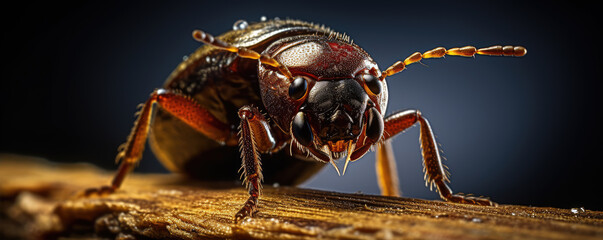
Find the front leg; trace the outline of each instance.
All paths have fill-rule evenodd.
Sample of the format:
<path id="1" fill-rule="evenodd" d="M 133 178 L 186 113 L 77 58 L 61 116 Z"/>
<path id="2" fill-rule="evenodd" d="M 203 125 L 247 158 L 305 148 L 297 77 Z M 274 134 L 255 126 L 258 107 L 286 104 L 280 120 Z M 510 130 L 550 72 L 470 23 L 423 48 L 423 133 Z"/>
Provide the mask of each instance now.
<path id="1" fill-rule="evenodd" d="M 234 222 L 238 223 L 246 217 L 251 217 L 255 211 L 258 205 L 258 200 L 261 193 L 261 182 L 263 178 L 259 153 L 265 153 L 270 151 L 274 148 L 276 143 L 270 130 L 268 122 L 256 107 L 245 106 L 239 109 L 239 116 L 241 120 L 240 125 L 239 140 L 242 162 L 242 167 L 244 180 L 250 196 L 241 209 L 234 215 Z"/>
<path id="2" fill-rule="evenodd" d="M 408 128 L 418 122 L 420 125 L 420 140 L 424 164 L 425 177 L 427 182 L 430 186 L 430 190 L 433 185 L 436 186 L 441 198 L 447 201 L 461 203 L 481 205 L 495 205 L 497 204 L 485 198 L 466 196 L 458 194 L 454 194 L 446 182 L 450 182 L 448 170 L 446 171 L 441 159 L 440 152 L 430 125 L 428 121 L 423 117 L 419 111 L 415 110 L 408 110 L 392 114 L 384 119 L 384 132 L 383 139 L 386 140 Z"/>

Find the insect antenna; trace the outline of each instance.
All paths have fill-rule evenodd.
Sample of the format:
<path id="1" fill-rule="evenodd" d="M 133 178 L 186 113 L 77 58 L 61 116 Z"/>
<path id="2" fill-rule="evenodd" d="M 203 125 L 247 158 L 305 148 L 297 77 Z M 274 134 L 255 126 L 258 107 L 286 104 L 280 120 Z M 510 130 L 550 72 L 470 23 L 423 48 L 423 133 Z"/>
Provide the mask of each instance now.
<path id="1" fill-rule="evenodd" d="M 408 65 L 419 62 L 423 59 L 434 58 L 441 58 L 447 55 L 452 56 L 474 57 L 477 53 L 478 55 L 499 56 L 509 56 L 520 57 L 525 55 L 527 51 L 524 47 L 518 46 L 502 46 L 498 45 L 489 47 L 477 49 L 472 46 L 467 46 L 459 48 L 455 48 L 447 49 L 440 47 L 427 51 L 422 54 L 419 51 L 412 54 L 403 61 L 398 61 L 382 72 L 381 79 L 382 80 L 387 77 L 403 71 Z"/>
<path id="2" fill-rule="evenodd" d="M 287 67 L 281 64 L 273 58 L 265 54 L 261 54 L 255 51 L 245 48 L 237 47 L 218 39 L 211 35 L 200 30 L 194 30 L 192 34 L 195 40 L 215 47 L 223 49 L 230 52 L 236 53 L 240 57 L 250 59 L 254 59 L 259 60 L 263 64 L 277 68 L 279 72 L 285 76 L 289 81 L 293 81 L 293 77 Z"/>

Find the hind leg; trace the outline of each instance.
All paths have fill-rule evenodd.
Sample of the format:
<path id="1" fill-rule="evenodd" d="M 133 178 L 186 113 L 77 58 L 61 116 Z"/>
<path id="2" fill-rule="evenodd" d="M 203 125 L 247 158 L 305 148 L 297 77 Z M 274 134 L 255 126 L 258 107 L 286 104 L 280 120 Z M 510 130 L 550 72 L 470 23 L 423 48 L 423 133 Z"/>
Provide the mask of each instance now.
<path id="1" fill-rule="evenodd" d="M 377 146 L 376 157 L 376 168 L 378 181 L 381 192 L 381 195 L 388 196 L 400 196 L 401 194 L 399 188 L 399 180 L 397 171 L 395 158 L 393 154 L 393 150 L 391 145 L 391 141 L 388 140 L 383 142 Z"/>
<path id="2" fill-rule="evenodd" d="M 168 90 L 162 89 L 158 89 L 151 94 L 150 98 L 146 101 L 141 110 L 126 143 L 121 146 L 115 161 L 121 161 L 120 166 L 110 185 L 88 189 L 82 194 L 87 196 L 94 194 L 107 194 L 119 189 L 128 173 L 136 166 L 142 156 L 150 127 L 154 114 L 154 109 L 157 105 L 198 131 L 218 142 L 230 145 L 236 145 L 236 134 L 232 132 L 230 127 L 217 119 L 207 110 L 202 107 L 193 99 L 187 96 Z"/>

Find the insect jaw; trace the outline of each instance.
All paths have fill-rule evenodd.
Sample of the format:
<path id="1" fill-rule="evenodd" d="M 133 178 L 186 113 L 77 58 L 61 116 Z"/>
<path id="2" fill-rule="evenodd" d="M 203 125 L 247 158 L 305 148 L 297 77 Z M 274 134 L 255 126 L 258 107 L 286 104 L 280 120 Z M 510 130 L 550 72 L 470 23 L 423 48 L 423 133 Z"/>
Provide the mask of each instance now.
<path id="1" fill-rule="evenodd" d="M 339 176 L 345 174 L 348 165 L 352 158 L 356 145 L 357 139 L 353 140 L 340 140 L 335 143 L 331 141 L 321 147 L 320 146 L 321 144 L 319 138 L 312 138 L 310 143 L 303 144 L 304 141 L 297 138 L 300 134 L 295 132 L 295 123 L 292 122 L 290 129 L 291 140 L 290 147 L 290 155 L 293 151 L 292 148 L 295 147 L 319 161 L 325 162 L 330 162 L 334 166 Z M 335 162 L 344 156 L 346 156 L 346 160 L 342 174 L 335 163 Z M 308 126 L 309 132 L 314 132 L 312 127 Z M 312 136 L 315 134 L 309 134 Z"/>
<path id="2" fill-rule="evenodd" d="M 343 140 L 339 140 L 334 143 L 333 141 L 328 141 L 327 144 L 330 150 L 335 153 L 339 153 L 344 151 L 345 149 L 346 151 L 347 143 L 348 141 Z"/>
<path id="3" fill-rule="evenodd" d="M 350 161 L 351 161 L 351 157 L 354 151 L 356 144 L 353 140 L 350 140 L 346 142 L 343 141 L 345 140 L 341 140 L 336 143 L 338 145 L 343 145 L 337 150 L 342 150 L 339 152 L 333 152 L 331 148 L 332 148 L 332 142 L 322 147 L 322 151 L 329 156 L 330 162 L 337 172 L 339 176 L 344 175 L 347 169 L 347 167 Z M 344 156 L 346 156 L 346 161 L 344 167 L 343 172 L 342 174 L 334 161 L 339 159 Z"/>
<path id="4" fill-rule="evenodd" d="M 354 151 L 356 144 L 354 143 L 350 140 L 348 144 L 347 154 L 346 161 L 344 167 L 343 174 L 345 174 L 347 167 L 351 159 L 351 157 Z"/>
<path id="5" fill-rule="evenodd" d="M 360 129 L 361 133 L 351 138 L 341 139 L 324 140 L 318 137 L 317 129 L 313 128 L 308 118 L 306 118 L 304 113 L 300 111 L 293 120 L 291 124 L 290 133 L 292 139 L 291 143 L 291 147 L 296 147 L 310 156 L 310 155 L 317 160 L 325 163 L 330 162 L 337 171 L 339 175 L 345 174 L 348 165 L 350 161 L 355 161 L 367 153 L 371 146 L 379 142 L 382 137 L 384 129 L 384 124 L 382 116 L 377 108 L 369 104 L 369 108 L 365 110 L 363 120 L 364 126 Z M 346 161 L 342 173 L 337 166 L 335 162 L 346 155 Z M 310 136 L 309 140 L 306 136 Z"/>

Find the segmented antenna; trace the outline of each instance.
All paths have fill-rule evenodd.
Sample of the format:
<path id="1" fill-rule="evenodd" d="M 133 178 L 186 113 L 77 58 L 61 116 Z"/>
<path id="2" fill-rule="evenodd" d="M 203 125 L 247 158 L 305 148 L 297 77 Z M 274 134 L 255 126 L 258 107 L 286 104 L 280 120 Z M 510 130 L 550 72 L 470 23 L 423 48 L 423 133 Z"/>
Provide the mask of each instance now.
<path id="1" fill-rule="evenodd" d="M 509 56 L 520 57 L 525 55 L 527 51 L 524 47 L 518 46 L 502 46 L 498 45 L 484 48 L 476 49 L 476 47 L 471 46 L 467 46 L 459 48 L 452 48 L 447 50 L 443 47 L 439 47 L 425 52 L 422 55 L 419 51 L 412 54 L 403 61 L 399 61 L 395 63 L 382 72 L 381 79 L 393 75 L 402 71 L 409 65 L 421 61 L 422 59 L 435 58 L 441 58 L 447 55 L 452 56 L 474 57 L 476 53 L 478 55 L 501 56 Z"/>
<path id="2" fill-rule="evenodd" d="M 263 64 L 271 66 L 277 68 L 279 72 L 289 79 L 290 81 L 294 80 L 290 72 L 287 67 L 281 64 L 273 58 L 265 54 L 260 54 L 255 51 L 245 48 L 241 48 L 237 47 L 218 39 L 211 35 L 200 30 L 194 30 L 192 34 L 193 38 L 197 41 L 231 52 L 236 53 L 240 57 L 250 59 L 258 59 Z"/>

